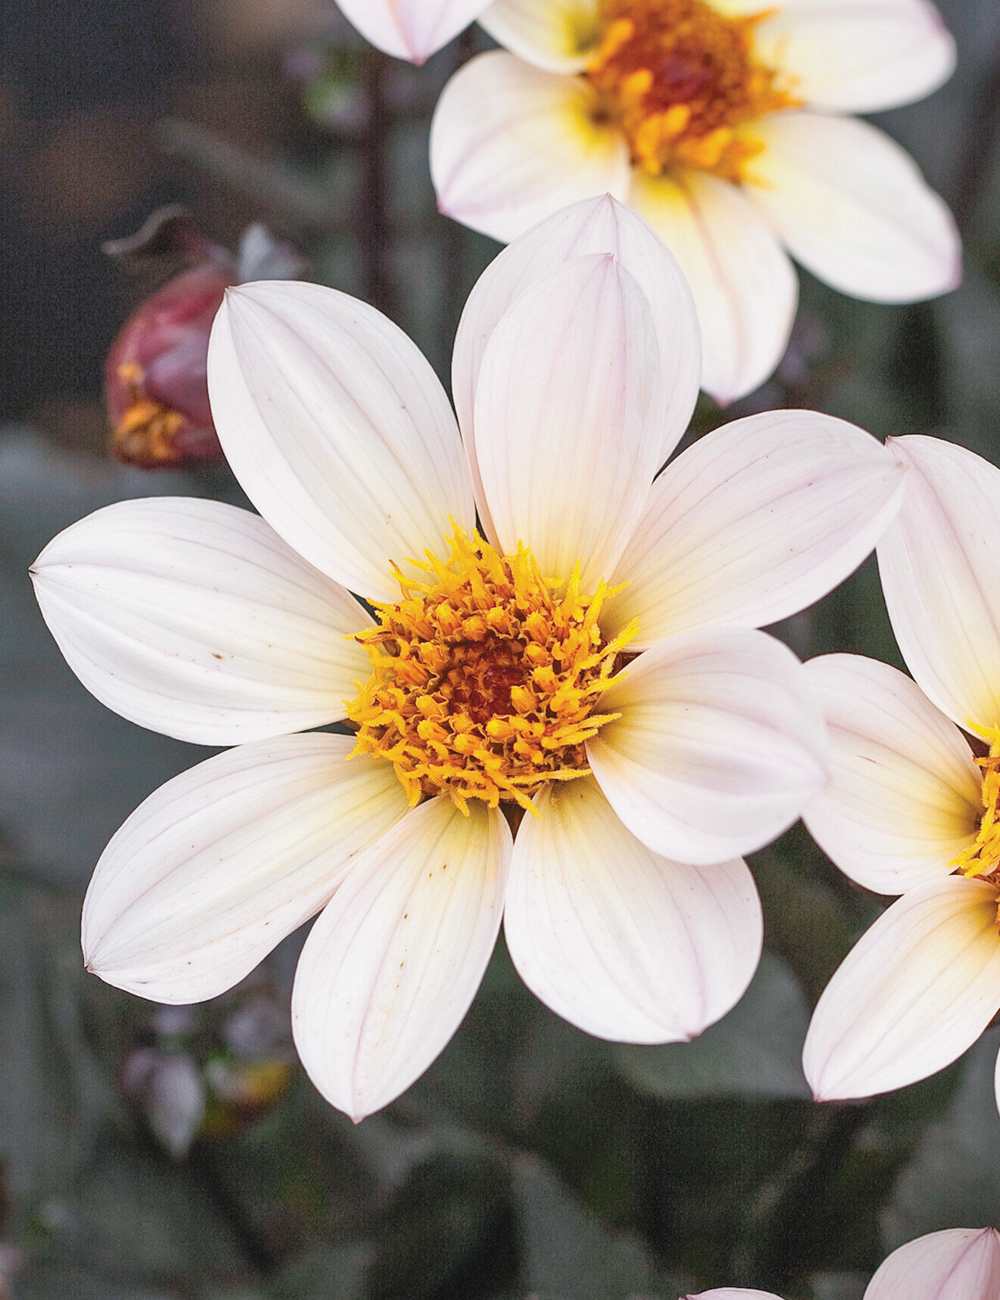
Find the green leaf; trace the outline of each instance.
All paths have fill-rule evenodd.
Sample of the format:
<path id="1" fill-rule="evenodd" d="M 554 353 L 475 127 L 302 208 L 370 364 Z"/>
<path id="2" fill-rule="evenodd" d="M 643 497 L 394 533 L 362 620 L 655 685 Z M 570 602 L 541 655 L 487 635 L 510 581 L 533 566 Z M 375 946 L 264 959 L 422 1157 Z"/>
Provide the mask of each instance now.
<path id="1" fill-rule="evenodd" d="M 1000 1224 L 1000 1128 L 994 1086 L 994 1073 L 1000 1039 L 1000 1031 L 994 1030 L 986 1034 L 967 1054 L 964 1064 L 964 1075 L 945 1117 L 926 1129 L 898 1182 L 880 1223 L 887 1248 L 891 1249 L 925 1233 L 953 1227 L 976 1227 Z"/>

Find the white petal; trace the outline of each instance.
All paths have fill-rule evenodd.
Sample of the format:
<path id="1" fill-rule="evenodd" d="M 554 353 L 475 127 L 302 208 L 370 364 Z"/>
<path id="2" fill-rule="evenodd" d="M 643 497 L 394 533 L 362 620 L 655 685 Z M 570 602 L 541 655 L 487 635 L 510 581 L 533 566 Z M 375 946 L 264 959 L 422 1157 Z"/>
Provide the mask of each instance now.
<path id="1" fill-rule="evenodd" d="M 856 655 L 836 654 L 812 660 L 804 666 L 824 708 L 830 744 L 830 772 L 826 785 L 806 806 L 802 818 L 821 848 L 850 878 L 874 892 L 893 895 L 951 874 L 953 860 L 976 836 L 982 808 L 979 777 L 967 740 L 926 698 L 912 680 L 888 665 Z"/>
<path id="2" fill-rule="evenodd" d="M 873 1277 L 865 1293 L 864 1300 L 995 1300 L 1000 1293 L 1000 1234 L 993 1228 L 971 1229 L 957 1228 L 927 1234 L 898 1248 L 882 1264 Z"/>
<path id="3" fill-rule="evenodd" d="M 630 170 L 627 146 L 618 129 L 595 122 L 594 92 L 585 79 L 544 72 L 503 51 L 489 51 L 469 61 L 449 80 L 439 99 L 432 122 L 430 146 L 431 174 L 441 211 L 470 227 L 506 243 L 569 203 L 607 192 L 623 198 L 628 191 Z"/>
<path id="4" fill-rule="evenodd" d="M 754 30 L 754 54 L 764 65 L 779 67 L 793 78 L 792 93 L 801 100 L 826 110 L 870 113 L 917 100 L 932 92 L 950 76 L 955 66 L 955 43 L 936 8 L 925 0 L 794 0 L 780 7 Z"/>
<path id="5" fill-rule="evenodd" d="M 907 467 L 907 484 L 903 507 L 877 547 L 881 580 L 894 633 L 910 672 L 932 702 L 962 727 L 986 732 L 1000 726 L 1000 556 L 996 543 L 996 521 L 1000 515 L 1000 470 L 970 451 L 937 438 L 915 435 L 891 440 L 890 445 Z"/>
<path id="6" fill-rule="evenodd" d="M 301 555 L 353 591 L 370 598 L 392 600 L 400 595 L 388 565 L 422 557 L 426 547 L 439 552 L 451 518 L 468 531 L 473 527 L 474 509 L 466 462 L 447 396 L 426 360 L 400 329 L 368 305 L 322 285 L 264 280 L 229 290 L 212 328 L 207 374 L 215 426 L 232 469 L 261 514 Z"/>
<path id="7" fill-rule="evenodd" d="M 499 929 L 511 849 L 511 834 L 502 813 L 473 800 L 466 817 L 447 799 L 435 797 L 414 810 L 357 864 L 310 932 L 298 966 L 292 998 L 293 1032 L 302 1061 L 314 1084 L 331 1103 L 357 1120 L 392 1101 L 428 1067 L 457 1029 L 481 981 Z"/>
<path id="8" fill-rule="evenodd" d="M 689 1295 L 686 1300 L 783 1300 L 773 1293 L 765 1292 L 754 1289 L 738 1288 L 718 1288 L 703 1292 Z"/>
<path id="9" fill-rule="evenodd" d="M 629 586 L 607 606 L 601 625 L 612 636 L 636 616 L 640 624 L 636 649 L 681 631 L 728 622 L 761 627 L 811 605 L 851 573 L 870 551 L 900 507 L 905 477 L 890 451 L 856 426 L 818 412 L 792 410 L 763 413 L 732 422 L 699 439 L 666 468 L 654 484 L 638 527 L 612 579 Z"/>
<path id="10" fill-rule="evenodd" d="M 522 59 L 546 71 L 557 73 L 578 73 L 583 71 L 599 39 L 599 0 L 495 0 L 480 16 L 480 25 L 500 44 Z"/>
<path id="11" fill-rule="evenodd" d="M 607 194 L 569 206 L 514 241 L 493 260 L 479 279 L 465 305 L 456 336 L 452 373 L 454 398 L 465 443 L 470 456 L 481 518 L 485 507 L 476 459 L 473 415 L 475 395 L 483 354 L 498 322 L 520 294 L 546 274 L 574 257 L 609 252 L 638 280 L 652 312 L 660 349 L 660 370 L 665 392 L 665 401 L 660 459 L 665 462 L 686 428 L 697 397 L 700 380 L 700 335 L 689 287 L 673 256 L 639 216 Z"/>
<path id="12" fill-rule="evenodd" d="M 510 956 L 526 984 L 552 1009 L 584 1031 L 609 1040 L 645 1043 L 689 1040 L 726 1013 L 745 992 L 760 959 L 763 925 L 760 903 L 749 869 L 740 859 L 707 868 L 684 865 L 654 854 L 627 831 L 591 777 L 543 789 L 534 799 L 540 817 L 525 816 L 516 837 L 504 924 Z"/>
<path id="13" fill-rule="evenodd" d="M 636 170 L 628 201 L 650 224 L 677 259 L 691 286 L 701 327 L 703 356 L 702 387 L 720 403 L 727 403 L 757 388 L 773 371 L 785 351 L 796 309 L 798 290 L 795 272 L 772 230 L 756 212 L 738 187 L 708 174 L 688 170 L 677 179 L 651 178 Z"/>
<path id="14" fill-rule="evenodd" d="M 209 759 L 160 787 L 131 815 L 109 843 L 96 868 L 84 903 L 82 941 L 87 967 L 110 984 L 157 1001 L 186 1004 L 216 996 L 243 978 L 273 947 L 326 904 L 358 853 L 368 848 L 407 811 L 407 803 L 391 765 L 362 757 L 345 761 L 353 745 L 351 737 L 314 733 L 242 746 Z"/>
<path id="15" fill-rule="evenodd" d="M 357 696 L 356 681 L 370 676 L 366 653 L 349 636 L 371 625 L 372 619 L 349 593 L 304 562 L 258 515 L 220 503 L 190 498 L 151 498 L 114 503 L 65 529 L 43 551 L 31 569 L 37 597 L 48 626 L 74 672 L 102 703 L 137 724 L 187 741 L 217 745 L 245 742 L 324 724 L 344 716 L 345 702 Z"/>
<path id="16" fill-rule="evenodd" d="M 574 259 L 528 287 L 496 326 L 484 352 L 475 401 L 476 452 L 486 500 L 502 548 L 511 554 L 521 542 L 530 547 L 545 577 L 566 579 L 581 560 L 583 589 L 591 592 L 610 572 L 637 523 L 659 461 L 663 421 L 663 387 L 656 330 L 648 302 L 636 279 L 608 254 Z"/>
<path id="17" fill-rule="evenodd" d="M 859 298 L 882 302 L 907 302 L 942 294 L 956 287 L 961 278 L 961 244 L 951 213 L 941 198 L 927 186 L 911 157 L 882 131 L 858 119 L 783 111 L 753 123 L 752 134 L 766 145 L 749 166 L 744 194 L 765 215 L 797 261 L 835 288 Z"/>
<path id="18" fill-rule="evenodd" d="M 588 760 L 605 795 L 629 829 L 654 851 L 679 861 L 706 864 L 724 861 L 761 847 L 788 827 L 824 780 L 826 743 L 822 717 L 801 665 L 787 647 L 763 633 L 749 629 L 717 628 L 672 638 L 645 652 L 619 675 L 599 701 L 600 712 L 621 712 L 621 718 L 605 724 L 587 746 Z"/>
<path id="19" fill-rule="evenodd" d="M 874 1095 L 922 1080 L 951 1063 L 977 1039 L 1000 1007 L 1000 937 L 997 932 L 997 888 L 983 881 L 950 875 L 943 880 L 915 888 L 891 905 L 861 938 L 833 976 L 815 1010 L 804 1048 L 803 1067 L 817 1100 L 840 1100 Z"/>
<path id="20" fill-rule="evenodd" d="M 420 64 L 445 45 L 476 19 L 489 0 L 338 0 L 338 6 L 347 18 L 368 41 L 390 55 Z"/>

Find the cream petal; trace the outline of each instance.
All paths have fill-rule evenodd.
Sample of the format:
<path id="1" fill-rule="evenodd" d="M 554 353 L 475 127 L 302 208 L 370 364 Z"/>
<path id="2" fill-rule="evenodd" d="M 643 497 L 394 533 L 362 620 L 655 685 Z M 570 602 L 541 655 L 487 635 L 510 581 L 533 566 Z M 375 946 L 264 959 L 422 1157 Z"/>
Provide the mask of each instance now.
<path id="1" fill-rule="evenodd" d="M 212 757 L 160 787 L 122 825 L 98 862 L 83 907 L 82 944 L 87 968 L 112 985 L 153 1000 L 183 1004 L 214 997 L 242 979 L 280 941 L 326 904 L 354 860 L 406 813 L 407 803 L 391 765 L 362 757 L 345 761 L 353 745 L 352 737 L 313 733 L 243 746 Z"/>
<path id="2" fill-rule="evenodd" d="M 745 992 L 760 959 L 763 930 L 761 907 L 750 871 L 740 859 L 701 869 L 660 858 L 627 831 L 591 777 L 543 789 L 534 800 L 539 817 L 525 816 L 517 834 L 503 925 L 511 958 L 526 984 L 554 1011 L 590 1034 L 609 1040 L 646 1043 L 689 1040 L 727 1012 Z"/>
<path id="3" fill-rule="evenodd" d="M 568 204 L 606 191 L 624 199 L 629 187 L 630 166 L 627 147 L 620 131 L 596 122 L 593 90 L 583 79 L 544 72 L 503 51 L 489 51 L 470 60 L 449 80 L 439 99 L 432 122 L 430 145 L 431 172 L 440 210 L 469 227 L 506 243 Z"/>
<path id="4" fill-rule="evenodd" d="M 772 225 L 793 256 L 816 276 L 843 292 L 867 300 L 892 303 L 914 301 L 945 293 L 957 286 L 961 278 L 961 244 L 951 213 L 942 199 L 927 186 L 911 157 L 885 133 L 859 119 L 784 111 L 759 120 L 749 129 L 765 146 L 749 165 L 744 194 Z"/>
<path id="5" fill-rule="evenodd" d="M 708 864 L 724 861 L 762 847 L 791 824 L 825 777 L 826 738 L 821 714 L 800 662 L 781 642 L 753 629 L 719 628 L 685 634 L 660 643 L 629 664 L 600 698 L 600 712 L 620 712 L 620 718 L 606 724 L 587 745 L 588 761 L 607 799 L 632 833 L 654 851 L 678 861 Z"/>
<path id="6" fill-rule="evenodd" d="M 804 666 L 824 709 L 830 744 L 830 772 L 826 785 L 806 806 L 802 819 L 821 848 L 849 877 L 873 892 L 893 895 L 951 874 L 953 860 L 976 836 L 982 809 L 979 775 L 969 745 L 960 732 L 929 702 L 912 680 L 889 665 L 857 655 L 835 654 L 812 660 Z"/>
<path id="7" fill-rule="evenodd" d="M 718 1288 L 703 1292 L 689 1295 L 686 1300 L 782 1300 L 773 1293 L 760 1291 L 755 1289 L 737 1288 Z"/>
<path id="8" fill-rule="evenodd" d="M 756 212 L 738 187 L 708 174 L 688 170 L 676 179 L 652 178 L 636 170 L 627 202 L 646 219 L 677 259 L 692 289 L 702 334 L 702 387 L 720 403 L 727 403 L 757 388 L 774 370 L 785 350 L 797 306 L 798 286 L 794 270 L 770 226 Z"/>
<path id="9" fill-rule="evenodd" d="M 578 73 L 584 70 L 599 38 L 599 0 L 495 0 L 480 16 L 480 25 L 501 45 L 520 58 L 541 69 L 555 73 Z"/>
<path id="10" fill-rule="evenodd" d="M 400 590 L 388 571 L 390 563 L 422 558 L 426 547 L 439 552 L 451 517 L 469 532 L 474 524 L 474 505 L 465 457 L 447 396 L 426 360 L 401 330 L 369 305 L 324 286 L 286 281 L 262 281 L 230 289 L 214 323 L 209 348 L 208 377 L 214 421 L 230 465 L 253 504 L 283 538 L 316 567 L 366 598 L 396 600 Z"/>
<path id="11" fill-rule="evenodd" d="M 955 43 L 936 8 L 925 0 L 792 0 L 778 8 L 754 30 L 754 54 L 760 61 L 790 74 L 794 96 L 805 102 L 825 110 L 870 113 L 915 101 L 931 93 L 951 75 L 955 65 Z"/>
<path id="12" fill-rule="evenodd" d="M 473 800 L 466 816 L 448 799 L 434 798 L 414 810 L 358 862 L 312 929 L 299 962 L 292 997 L 293 1032 L 301 1059 L 314 1084 L 330 1103 L 358 1120 L 397 1097 L 430 1065 L 457 1029 L 482 979 L 499 929 L 511 851 L 511 834 L 502 813 Z"/>
<path id="13" fill-rule="evenodd" d="M 476 454 L 489 512 L 503 550 L 513 554 L 521 542 L 530 547 L 544 575 L 562 581 L 582 560 L 582 587 L 591 592 L 610 573 L 637 522 L 659 461 L 663 417 L 663 387 L 656 330 L 648 302 L 636 279 L 609 254 L 573 259 L 528 287 L 497 324 L 484 352 L 475 399 Z"/>
<path id="14" fill-rule="evenodd" d="M 889 907 L 856 944 L 832 978 L 816 1007 L 804 1046 L 803 1068 L 817 1100 L 840 1100 L 870 1096 L 918 1082 L 951 1063 L 977 1039 L 1000 1007 L 1000 938 L 997 933 L 997 888 L 987 882 L 949 875 L 942 880 L 913 889 Z"/>
<path id="15" fill-rule="evenodd" d="M 957 1228 L 927 1234 L 898 1248 L 879 1267 L 866 1290 L 864 1300 L 995 1300 L 1000 1293 L 1000 1234 L 993 1228 L 973 1229 Z"/>
<path id="16" fill-rule="evenodd" d="M 450 41 L 476 19 L 490 0 L 342 0 L 338 0 L 340 10 L 369 42 L 392 56 L 420 64 Z"/>
<path id="17" fill-rule="evenodd" d="M 639 525 L 615 572 L 613 583 L 629 583 L 606 607 L 601 626 L 613 636 L 635 617 L 640 621 L 635 649 L 680 632 L 727 622 L 761 627 L 813 604 L 852 572 L 870 551 L 900 507 L 905 476 L 887 448 L 856 426 L 817 412 L 792 410 L 768 412 L 734 421 L 709 433 L 684 451 L 655 481 Z"/>
<path id="18" fill-rule="evenodd" d="M 907 468 L 907 484 L 903 507 L 877 547 L 881 581 L 895 636 L 910 672 L 929 699 L 960 726 L 986 734 L 1000 726 L 1000 557 L 996 544 L 996 521 L 1000 514 L 1000 470 L 968 450 L 937 438 L 914 435 L 890 440 L 889 444 Z"/>
<path id="19" fill-rule="evenodd" d="M 220 503 L 198 499 L 161 497 L 120 502 L 101 509 L 63 531 L 42 551 L 31 571 L 44 619 L 73 671 L 103 704 L 139 725 L 194 743 L 218 745 L 251 741 L 328 723 L 344 716 L 345 702 L 357 695 L 356 681 L 370 675 L 366 653 L 348 635 L 364 630 L 373 620 L 348 592 L 304 562 L 258 515 Z"/>
<path id="20" fill-rule="evenodd" d="M 700 380 L 700 335 L 689 287 L 673 256 L 639 216 L 607 194 L 565 208 L 510 244 L 490 264 L 475 285 L 465 305 L 456 336 L 452 370 L 453 390 L 460 426 L 472 466 L 480 515 L 488 531 L 493 529 L 485 506 L 476 458 L 473 415 L 476 386 L 485 349 L 499 320 L 522 292 L 550 272 L 574 257 L 610 253 L 635 277 L 646 296 L 653 317 L 660 348 L 660 371 L 666 393 L 660 459 L 665 462 L 685 430 L 697 398 Z"/>

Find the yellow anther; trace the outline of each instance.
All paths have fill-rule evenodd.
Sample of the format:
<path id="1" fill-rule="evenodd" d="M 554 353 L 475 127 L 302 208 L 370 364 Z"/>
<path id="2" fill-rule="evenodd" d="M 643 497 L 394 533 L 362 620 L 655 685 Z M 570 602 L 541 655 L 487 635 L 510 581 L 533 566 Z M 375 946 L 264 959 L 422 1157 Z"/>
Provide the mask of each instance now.
<path id="1" fill-rule="evenodd" d="M 544 644 L 550 640 L 551 633 L 548 623 L 543 614 L 534 610 L 524 621 L 524 629 L 537 643 Z"/>

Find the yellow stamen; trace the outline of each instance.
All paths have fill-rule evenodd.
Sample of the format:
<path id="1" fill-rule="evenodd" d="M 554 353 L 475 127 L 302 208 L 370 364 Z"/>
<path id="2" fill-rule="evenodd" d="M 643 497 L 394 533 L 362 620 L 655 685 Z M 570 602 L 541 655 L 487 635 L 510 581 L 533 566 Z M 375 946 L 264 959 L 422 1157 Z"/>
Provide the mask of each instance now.
<path id="1" fill-rule="evenodd" d="M 792 79 L 756 60 L 753 49 L 754 30 L 773 10 L 729 19 L 705 0 L 600 0 L 600 12 L 603 34 L 584 74 L 597 91 L 598 117 L 618 123 L 630 146 L 633 164 L 656 176 L 678 165 L 706 170 L 732 181 L 743 180 L 745 164 L 763 149 L 763 143 L 748 137 L 740 128 L 765 114 L 797 105 Z"/>
<path id="2" fill-rule="evenodd" d="M 980 877 L 992 875 L 1000 866 L 1000 758 L 1000 729 L 994 729 L 989 733 L 990 747 L 988 755 L 973 759 L 982 772 L 981 796 L 984 810 L 981 817 L 977 837 L 950 864 L 969 877 Z"/>
<path id="3" fill-rule="evenodd" d="M 354 754 L 372 754 L 392 763 L 412 805 L 426 795 L 447 794 L 466 812 L 468 799 L 482 799 L 492 808 L 507 800 L 532 809 L 531 797 L 546 781 L 575 779 L 589 773 L 584 744 L 618 714 L 594 711 L 625 645 L 637 634 L 635 624 L 607 643 L 599 630 L 599 615 L 605 601 L 620 590 L 601 583 L 591 596 L 580 592 L 580 564 L 565 583 L 544 580 L 530 551 L 520 545 L 515 555 L 503 556 L 476 535 L 471 539 L 456 527 L 445 562 L 430 553 L 419 566 L 427 580 L 414 580 L 395 570 L 403 597 L 397 604 L 376 604 L 379 625 L 356 636 L 371 659 L 372 674 L 346 712 L 359 727 Z"/>

